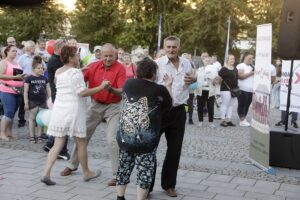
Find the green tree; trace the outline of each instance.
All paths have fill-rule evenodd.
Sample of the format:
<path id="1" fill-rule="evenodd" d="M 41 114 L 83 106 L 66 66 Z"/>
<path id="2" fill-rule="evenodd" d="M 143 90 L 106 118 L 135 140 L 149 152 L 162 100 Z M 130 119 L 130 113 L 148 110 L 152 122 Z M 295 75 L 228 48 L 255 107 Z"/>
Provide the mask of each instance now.
<path id="1" fill-rule="evenodd" d="M 163 31 L 162 38 L 163 38 L 171 34 L 177 34 L 180 29 L 178 26 L 173 26 L 174 23 L 172 23 L 176 15 L 184 11 L 185 3 L 187 1 L 173 0 L 158 0 L 154 1 L 150 0 L 124 0 L 122 6 L 122 12 L 125 13 L 126 23 L 125 29 L 120 36 L 118 40 L 121 46 L 122 46 L 129 50 L 132 46 L 137 45 L 141 45 L 145 47 L 149 47 L 151 53 L 157 49 L 158 27 L 160 13 L 163 17 L 163 25 L 162 29 Z"/>
<path id="2" fill-rule="evenodd" d="M 220 1 L 218 0 L 200 1 L 194 1 L 194 7 L 186 6 L 184 12 L 179 13 L 175 18 L 172 26 L 179 26 L 180 28 L 179 35 L 182 42 L 182 50 L 186 52 L 193 52 L 196 47 L 199 56 L 199 52 L 207 51 L 211 54 L 216 52 L 221 58 L 224 54 L 227 35 L 227 20 L 230 15 L 231 19 L 231 41 L 239 38 L 243 30 L 247 29 L 247 24 L 246 22 L 247 16 L 244 14 L 248 12 L 247 4 L 243 1 L 235 0 L 224 0 Z"/>
<path id="3" fill-rule="evenodd" d="M 248 0 L 248 6 L 252 12 L 249 16 L 251 23 L 249 24 L 251 24 L 249 28 L 248 35 L 251 37 L 256 38 L 256 25 L 270 23 L 272 24 L 273 37 L 272 39 L 273 43 L 272 48 L 274 54 L 276 54 L 277 49 L 277 45 L 279 33 L 280 19 L 281 13 L 281 9 L 283 5 L 283 0 L 268 0 L 260 1 L 252 0 Z"/>
<path id="4" fill-rule="evenodd" d="M 124 26 L 124 21 L 123 16 L 121 12 L 119 12 L 120 1 L 100 0 L 77 0 L 76 5 L 76 9 L 74 13 L 71 17 L 71 22 L 72 26 L 71 33 L 73 35 L 81 42 L 86 42 L 91 44 L 92 46 L 102 44 L 108 42 L 116 44 L 118 36 L 122 31 Z"/>
<path id="5" fill-rule="evenodd" d="M 52 0 L 50 0 L 43 3 L 39 6 L 23 7 L 19 8 L 11 7 L 2 7 L 0 11 L 0 38 L 1 42 L 5 44 L 7 36 L 14 36 L 18 41 L 27 40 L 37 40 L 42 33 L 48 38 L 57 38 L 66 35 L 66 22 L 67 16 L 63 8 Z"/>

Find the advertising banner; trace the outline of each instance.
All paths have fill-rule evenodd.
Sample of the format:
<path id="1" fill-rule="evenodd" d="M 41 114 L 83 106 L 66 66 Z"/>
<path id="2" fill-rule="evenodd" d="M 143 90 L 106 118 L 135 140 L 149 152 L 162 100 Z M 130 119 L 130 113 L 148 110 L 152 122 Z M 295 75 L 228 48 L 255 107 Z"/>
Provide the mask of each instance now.
<path id="1" fill-rule="evenodd" d="M 289 111 L 291 112 L 295 112 L 299 113 L 300 111 L 300 61 L 298 60 L 294 61 L 293 70 L 292 87 L 290 99 L 290 106 Z M 291 65 L 291 61 L 283 61 L 282 64 L 281 87 L 280 85 L 280 110 L 281 110 L 285 111 L 286 109 L 288 86 L 290 74 Z"/>
<path id="2" fill-rule="evenodd" d="M 255 63 L 254 86 L 254 91 L 252 105 L 252 119 L 251 124 L 250 147 L 250 158 L 266 168 L 270 167 L 269 166 L 269 111 L 270 107 L 269 102 L 270 102 L 269 98 L 271 90 L 271 59 L 272 37 L 272 24 L 266 24 L 257 26 L 257 35 L 256 48 Z"/>

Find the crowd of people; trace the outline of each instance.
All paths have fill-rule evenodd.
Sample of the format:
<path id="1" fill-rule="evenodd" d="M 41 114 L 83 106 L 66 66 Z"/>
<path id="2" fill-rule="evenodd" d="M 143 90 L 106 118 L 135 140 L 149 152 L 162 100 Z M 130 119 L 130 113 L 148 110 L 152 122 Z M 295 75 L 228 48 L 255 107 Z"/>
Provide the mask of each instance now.
<path id="1" fill-rule="evenodd" d="M 55 40 L 53 53 L 47 51 L 45 40 L 38 40 L 36 45 L 33 41 L 25 41 L 17 48 L 15 38 L 11 37 L 7 38 L 7 45 L 1 49 L 0 74 L 0 97 L 3 108 L 3 113 L 0 126 L 0 139 L 8 142 L 13 140 L 17 137 L 11 132 L 15 114 L 18 110 L 18 127 L 25 126 L 25 111 L 29 112 L 29 143 L 42 143 L 47 140 L 43 150 L 49 151 L 41 181 L 47 185 L 56 185 L 51 176 L 51 170 L 57 158 L 68 160 L 65 169 L 61 172 L 60 176 L 69 176 L 81 165 L 84 182 L 101 176 L 101 170 L 90 171 L 88 164 L 87 147 L 98 125 L 103 122 L 107 123 L 106 135 L 112 168 L 111 180 L 107 184 L 111 186 L 116 186 L 118 200 L 125 200 L 126 185 L 130 182 L 130 176 L 135 165 L 137 169 L 137 200 L 146 199 L 149 193 L 153 190 L 157 165 L 156 160 L 156 150 L 162 135 L 166 138 L 167 148 L 161 174 L 161 186 L 169 197 L 177 197 L 176 182 L 187 117 L 189 124 L 194 125 L 193 112 L 195 106 L 198 114 L 198 128 L 203 127 L 205 116 L 208 116 L 208 125 L 211 129 L 216 127 L 216 113 L 220 115 L 220 127 L 233 127 L 237 126 L 232 120 L 233 106 L 237 100 L 238 105 L 237 112 L 239 120 L 238 125 L 245 127 L 250 126 L 247 117 L 252 100 L 254 75 L 253 54 L 249 52 L 244 53 L 240 64 L 236 65 L 236 57 L 230 53 L 226 58 L 224 67 L 219 63 L 216 55 L 209 56 L 208 52 L 203 52 L 199 61 L 193 61 L 192 56 L 186 52 L 180 56 L 180 39 L 175 36 L 170 36 L 164 39 L 164 46 L 152 59 L 147 48 L 135 55 L 126 52 L 121 48 L 116 48 L 113 44 L 107 43 L 101 46 L 95 46 L 93 53 L 83 66 L 76 39 L 67 40 L 59 39 Z M 272 65 L 272 89 L 271 104 L 272 108 L 279 108 L 279 98 L 281 63 L 278 59 L 276 67 Z M 38 126 L 36 122 L 36 117 L 40 109 L 46 109 L 53 103 L 50 121 L 47 128 Z M 74 146 L 70 156 L 67 147 L 69 137 L 74 138 Z M 297 129 L 297 113 L 292 113 L 292 126 Z M 283 126 L 286 113 L 282 111 L 282 118 L 275 126 Z M 86 97 L 90 97 L 92 101 L 88 103 Z"/>

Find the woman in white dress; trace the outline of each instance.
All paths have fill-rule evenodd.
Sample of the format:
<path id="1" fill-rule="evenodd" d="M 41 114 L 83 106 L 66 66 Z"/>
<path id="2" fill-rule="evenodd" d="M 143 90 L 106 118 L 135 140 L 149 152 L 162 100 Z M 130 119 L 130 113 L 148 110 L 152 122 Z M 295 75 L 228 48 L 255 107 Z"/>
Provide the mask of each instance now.
<path id="1" fill-rule="evenodd" d="M 64 145 L 67 135 L 73 137 L 78 148 L 78 156 L 83 172 L 83 180 L 88 181 L 101 175 L 101 171 L 99 170 L 95 172 L 90 171 L 88 167 L 86 134 L 86 99 L 85 97 L 90 96 L 106 88 L 108 88 L 110 83 L 107 81 L 103 81 L 100 86 L 90 89 L 86 88 L 81 70 L 75 68 L 79 65 L 79 56 L 75 47 L 66 46 L 62 48 L 61 54 L 61 58 L 64 64 L 65 65 L 56 71 L 55 78 L 57 92 L 48 129 L 47 134 L 55 137 L 55 141 L 54 145 L 49 152 L 43 175 L 40 181 L 48 185 L 55 185 L 56 183 L 50 179 L 51 169 L 55 162 L 59 153 Z"/>

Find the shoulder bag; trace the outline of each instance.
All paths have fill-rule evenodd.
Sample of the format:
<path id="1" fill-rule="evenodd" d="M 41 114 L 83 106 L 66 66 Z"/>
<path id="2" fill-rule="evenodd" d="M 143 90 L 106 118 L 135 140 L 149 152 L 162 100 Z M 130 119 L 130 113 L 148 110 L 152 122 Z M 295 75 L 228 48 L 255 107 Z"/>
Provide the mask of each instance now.
<path id="1" fill-rule="evenodd" d="M 241 91 L 238 86 L 234 88 L 230 88 L 228 84 L 227 84 L 225 80 L 223 80 L 223 81 L 225 85 L 229 90 L 231 94 L 232 97 L 238 97 L 241 93 Z"/>

